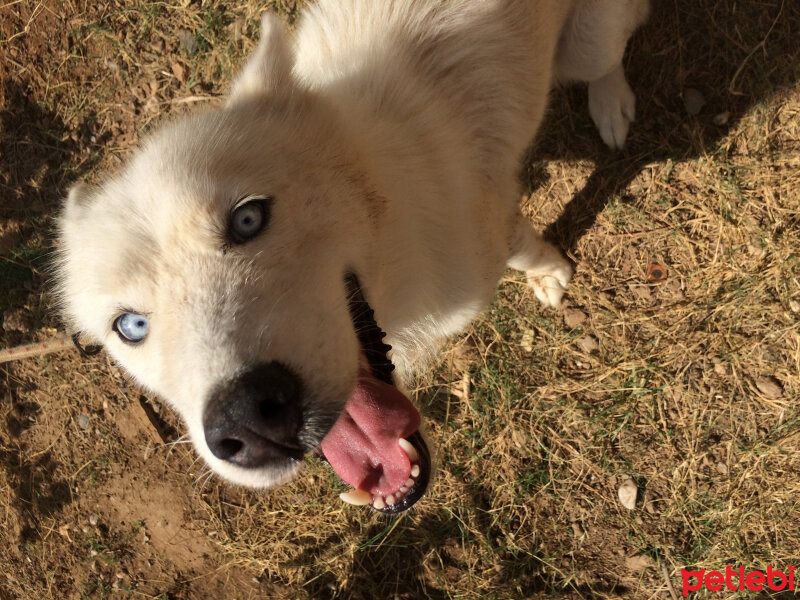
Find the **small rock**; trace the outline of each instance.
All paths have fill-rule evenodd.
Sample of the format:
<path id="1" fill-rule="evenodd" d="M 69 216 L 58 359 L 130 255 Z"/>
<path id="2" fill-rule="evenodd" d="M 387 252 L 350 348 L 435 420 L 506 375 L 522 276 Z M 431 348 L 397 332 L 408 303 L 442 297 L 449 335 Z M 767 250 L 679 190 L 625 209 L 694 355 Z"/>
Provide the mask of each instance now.
<path id="1" fill-rule="evenodd" d="M 576 538 L 577 537 L 581 537 L 585 533 L 583 528 L 579 522 L 573 521 L 571 525 L 572 525 L 573 532 Z"/>
<path id="2" fill-rule="evenodd" d="M 651 299 L 652 295 L 651 291 L 649 287 L 644 285 L 630 285 L 629 287 L 634 294 L 641 299 L 646 301 Z"/>
<path id="3" fill-rule="evenodd" d="M 713 123 L 718 126 L 722 126 L 727 124 L 729 120 L 730 114 L 728 110 L 723 112 L 719 113 L 713 117 Z"/>
<path id="4" fill-rule="evenodd" d="M 564 311 L 564 321 L 566 326 L 572 328 L 577 327 L 586 321 L 587 317 L 586 313 L 578 309 L 572 308 L 565 308 Z"/>
<path id="5" fill-rule="evenodd" d="M 90 515 L 89 517 L 89 521 L 90 525 L 95 526 L 96 526 L 98 522 L 98 518 L 97 515 Z"/>
<path id="6" fill-rule="evenodd" d="M 618 489 L 618 496 L 621 503 L 625 508 L 632 510 L 635 508 L 638 492 L 637 486 L 631 477 L 626 477 Z"/>
<path id="7" fill-rule="evenodd" d="M 589 354 L 598 349 L 599 345 L 598 341 L 596 337 L 592 335 L 587 335 L 581 339 L 578 343 L 579 347 L 586 353 Z"/>
<path id="8" fill-rule="evenodd" d="M 706 104 L 706 100 L 702 92 L 694 88 L 687 88 L 684 92 L 683 96 L 684 104 L 688 113 L 693 116 L 699 114 L 703 106 Z"/>
<path id="9" fill-rule="evenodd" d="M 761 376 L 755 381 L 756 386 L 763 395 L 771 399 L 776 399 L 781 397 L 783 393 L 783 389 L 780 383 L 772 376 Z"/>
<path id="10" fill-rule="evenodd" d="M 652 514 L 652 515 L 656 514 L 655 502 L 651 500 L 647 502 L 646 501 L 645 508 L 648 513 Z"/>
<path id="11" fill-rule="evenodd" d="M 184 49 L 189 56 L 192 56 L 198 52 L 198 45 L 195 37 L 193 33 L 186 29 L 180 29 L 178 33 L 178 39 L 182 48 Z"/>
<path id="12" fill-rule="evenodd" d="M 87 430 L 89 426 L 89 415 L 83 413 L 79 415 L 78 420 L 78 424 L 81 430 Z"/>
<path id="13" fill-rule="evenodd" d="M 72 541 L 69 532 L 70 528 L 70 524 L 62 524 L 58 529 L 58 533 L 63 537 L 67 538 L 71 543 Z"/>
<path id="14" fill-rule="evenodd" d="M 789 303 L 789 307 L 792 312 L 796 313 L 800 312 L 800 302 L 799 302 L 795 300 L 791 300 Z"/>
<path id="15" fill-rule="evenodd" d="M 665 282 L 662 288 L 664 293 L 668 293 L 677 298 L 681 299 L 685 297 L 683 286 L 681 282 L 678 278 L 671 278 Z"/>
<path id="16" fill-rule="evenodd" d="M 185 70 L 183 66 L 177 61 L 173 61 L 171 64 L 171 69 L 173 74 L 180 83 L 183 84 L 185 83 Z"/>
<path id="17" fill-rule="evenodd" d="M 716 464 L 716 468 L 719 473 L 723 475 L 727 475 L 728 473 L 728 468 L 726 464 L 721 462 Z"/>
<path id="18" fill-rule="evenodd" d="M 631 571 L 636 572 L 640 572 L 649 567 L 653 567 L 654 565 L 652 558 L 646 555 L 638 555 L 630 557 L 626 557 L 625 562 L 626 567 Z"/>
<path id="19" fill-rule="evenodd" d="M 716 362 L 713 369 L 715 374 L 722 377 L 727 376 L 728 372 L 725 363 L 721 362 Z"/>

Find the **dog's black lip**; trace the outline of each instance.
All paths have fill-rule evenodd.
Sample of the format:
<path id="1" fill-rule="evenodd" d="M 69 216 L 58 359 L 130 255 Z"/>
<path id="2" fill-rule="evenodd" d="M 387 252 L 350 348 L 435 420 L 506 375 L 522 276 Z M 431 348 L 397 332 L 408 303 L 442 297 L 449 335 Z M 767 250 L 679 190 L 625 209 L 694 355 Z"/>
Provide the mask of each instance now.
<path id="1" fill-rule="evenodd" d="M 386 334 L 380 328 L 374 318 L 374 312 L 365 297 L 357 276 L 354 272 L 348 271 L 344 278 L 347 291 L 348 306 L 355 331 L 362 349 L 367 358 L 374 377 L 393 386 L 394 380 L 392 374 L 394 366 L 386 354 L 391 350 L 391 346 L 382 342 Z M 407 438 L 418 452 L 420 473 L 412 487 L 402 497 L 393 504 L 380 509 L 369 504 L 371 508 L 384 514 L 395 515 L 409 509 L 425 494 L 430 480 L 431 470 L 430 453 L 421 433 L 417 430 Z"/>
<path id="2" fill-rule="evenodd" d="M 377 508 L 371 505 L 371 508 L 382 513 L 390 515 L 396 515 L 409 509 L 420 500 L 426 491 L 430 480 L 431 470 L 431 463 L 430 454 L 426 443 L 420 432 L 417 431 L 407 438 L 417 451 L 419 455 L 419 462 L 420 472 L 414 484 L 401 498 L 391 505 L 387 505 L 383 508 Z"/>
<path id="3" fill-rule="evenodd" d="M 392 374 L 394 366 L 386 354 L 391 350 L 391 346 L 382 342 L 386 334 L 381 330 L 374 318 L 374 311 L 365 298 L 357 276 L 352 272 L 348 272 L 345 276 L 345 285 L 347 290 L 348 306 L 352 322 L 362 350 L 367 358 L 374 377 L 391 385 L 395 385 Z"/>

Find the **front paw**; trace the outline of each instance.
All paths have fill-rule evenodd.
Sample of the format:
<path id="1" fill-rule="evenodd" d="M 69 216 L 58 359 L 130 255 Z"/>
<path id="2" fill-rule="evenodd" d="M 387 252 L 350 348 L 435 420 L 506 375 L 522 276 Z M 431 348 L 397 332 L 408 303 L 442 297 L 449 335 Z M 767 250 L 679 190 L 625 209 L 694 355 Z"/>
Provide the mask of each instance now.
<path id="1" fill-rule="evenodd" d="M 624 145 L 630 126 L 635 117 L 635 96 L 625 79 L 623 69 L 619 67 L 601 79 L 589 83 L 588 89 L 589 103 L 589 112 L 604 142 L 612 149 L 621 149 Z"/>
<path id="2" fill-rule="evenodd" d="M 544 307 L 554 308 L 558 307 L 565 292 L 572 275 L 572 268 L 566 260 L 564 263 L 559 265 L 550 271 L 548 274 L 527 272 L 527 280 L 529 285 L 536 297 Z"/>

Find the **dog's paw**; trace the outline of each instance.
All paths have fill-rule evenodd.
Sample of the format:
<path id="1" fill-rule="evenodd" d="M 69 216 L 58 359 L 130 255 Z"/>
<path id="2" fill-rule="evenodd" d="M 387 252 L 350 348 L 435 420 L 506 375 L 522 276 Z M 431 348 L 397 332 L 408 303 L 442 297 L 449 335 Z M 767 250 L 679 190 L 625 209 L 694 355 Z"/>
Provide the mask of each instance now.
<path id="1" fill-rule="evenodd" d="M 590 114 L 604 142 L 612 149 L 621 149 L 624 145 L 629 130 L 630 124 L 635 119 L 635 96 L 625 78 L 621 64 L 617 69 L 600 79 L 590 82 L 588 87 L 589 109 Z"/>
<path id="2" fill-rule="evenodd" d="M 569 262 L 565 261 L 551 270 L 547 275 L 540 272 L 535 273 L 530 271 L 526 274 L 528 283 L 538 300 L 546 307 L 557 308 L 560 304 L 562 298 L 567 289 L 567 287 L 572 275 L 572 269 Z"/>

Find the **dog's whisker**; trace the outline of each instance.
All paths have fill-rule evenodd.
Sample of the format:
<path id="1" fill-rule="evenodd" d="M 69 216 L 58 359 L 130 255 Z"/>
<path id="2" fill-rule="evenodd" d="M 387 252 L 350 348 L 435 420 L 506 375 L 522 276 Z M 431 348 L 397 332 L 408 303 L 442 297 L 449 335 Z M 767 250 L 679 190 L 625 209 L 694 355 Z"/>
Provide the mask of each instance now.
<path id="1" fill-rule="evenodd" d="M 204 468 L 200 473 L 195 479 L 193 485 L 201 491 L 202 491 L 207 484 L 214 472 L 209 468 Z"/>

